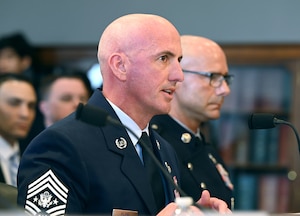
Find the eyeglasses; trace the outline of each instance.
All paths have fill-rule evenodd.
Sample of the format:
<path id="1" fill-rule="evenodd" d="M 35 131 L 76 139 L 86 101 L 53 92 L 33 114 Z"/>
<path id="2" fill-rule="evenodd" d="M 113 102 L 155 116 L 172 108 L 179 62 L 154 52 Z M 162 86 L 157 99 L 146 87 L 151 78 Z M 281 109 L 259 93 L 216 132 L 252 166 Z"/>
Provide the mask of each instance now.
<path id="1" fill-rule="evenodd" d="M 225 80 L 226 84 L 229 86 L 232 82 L 234 75 L 228 75 L 230 74 L 222 75 L 221 73 L 203 72 L 194 71 L 186 70 L 181 70 L 186 73 L 190 73 L 199 75 L 204 76 L 210 78 L 210 85 L 215 88 L 217 88 L 221 86 L 224 80 Z"/>

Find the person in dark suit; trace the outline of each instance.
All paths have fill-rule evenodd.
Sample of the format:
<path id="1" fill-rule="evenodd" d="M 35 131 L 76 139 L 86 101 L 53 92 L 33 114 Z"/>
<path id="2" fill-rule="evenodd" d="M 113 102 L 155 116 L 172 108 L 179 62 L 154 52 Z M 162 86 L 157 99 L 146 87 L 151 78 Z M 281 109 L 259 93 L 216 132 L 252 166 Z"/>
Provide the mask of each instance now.
<path id="1" fill-rule="evenodd" d="M 210 120 L 219 118 L 220 114 L 220 110 L 225 97 L 230 93 L 229 85 L 232 78 L 228 73 L 228 69 L 226 57 L 223 51 L 219 45 L 210 39 L 202 37 L 189 35 L 182 35 L 181 40 L 183 54 L 183 58 L 181 64 L 184 74 L 184 81 L 178 84 L 171 105 L 171 110 L 168 114 L 155 116 L 151 121 L 151 127 L 155 130 L 173 146 L 177 153 L 180 161 L 181 181 L 181 187 L 187 194 L 198 200 L 203 190 L 207 189 L 211 195 L 226 201 L 229 207 L 234 208 L 233 186 L 230 180 L 228 172 L 222 159 L 214 146 L 206 142 L 204 137 L 200 130 L 200 125 Z"/>
<path id="2" fill-rule="evenodd" d="M 86 75 L 83 73 L 74 71 L 68 72 L 70 70 L 64 69 L 63 73 L 57 74 L 50 74 L 46 76 L 41 80 L 41 84 L 39 90 L 39 95 L 40 99 L 38 103 L 40 111 L 42 112 L 44 121 L 44 128 L 48 127 L 57 121 L 67 116 L 71 113 L 75 111 L 79 103 L 86 103 L 92 93 L 92 90 L 90 82 Z"/>
<path id="3" fill-rule="evenodd" d="M 125 128 L 110 124 L 100 127 L 87 124 L 76 119 L 74 113 L 47 128 L 34 139 L 23 154 L 18 174 L 18 202 L 30 214 L 80 214 L 111 215 L 113 210 L 130 210 L 137 211 L 139 215 L 171 215 L 176 207 L 173 202 L 176 192 L 174 186 L 159 173 L 160 177 L 156 184 L 162 183 L 162 191 L 155 191 L 146 168 L 146 159 L 147 152 L 142 151 L 142 160 L 140 156 L 140 140 L 129 132 Z M 156 133 L 148 127 L 150 119 L 157 114 L 168 113 L 170 109 L 170 104 L 177 82 L 183 81 L 183 75 L 180 64 L 181 56 L 180 36 L 175 27 L 167 20 L 159 16 L 147 14 L 130 14 L 121 17 L 112 22 L 103 32 L 98 47 L 98 58 L 103 79 L 103 90 L 97 89 L 88 101 L 88 105 L 103 109 L 112 117 L 132 130 L 139 136 L 145 131 L 150 137 L 156 157 L 169 173 L 175 182 L 180 180 L 176 153 L 173 148 Z M 225 202 L 210 196 L 206 191 L 198 203 L 214 208 L 222 212 L 229 212 Z M 161 203 L 155 202 L 163 198 Z M 161 193 L 158 197 L 155 192 Z"/>
<path id="4" fill-rule="evenodd" d="M 48 73 L 46 69 L 40 61 L 36 52 L 36 49 L 22 32 L 15 32 L 15 33 L 4 35 L 0 38 L 0 74 L 12 73 L 15 74 L 22 74 L 30 79 L 34 86 L 37 93 L 40 84 L 40 80 Z M 32 139 L 43 129 L 43 115 L 36 105 L 35 118 L 32 124 L 31 128 L 26 137 L 23 137 L 20 141 L 21 146 L 27 146 Z"/>
<path id="5" fill-rule="evenodd" d="M 26 76 L 19 74 L 2 74 L 0 77 L 0 181 L 9 185 L 16 186 L 17 175 L 17 171 L 20 159 L 21 156 L 26 146 L 20 144 L 19 140 L 27 136 L 35 117 L 35 108 L 37 101 L 36 93 L 32 83 Z"/>

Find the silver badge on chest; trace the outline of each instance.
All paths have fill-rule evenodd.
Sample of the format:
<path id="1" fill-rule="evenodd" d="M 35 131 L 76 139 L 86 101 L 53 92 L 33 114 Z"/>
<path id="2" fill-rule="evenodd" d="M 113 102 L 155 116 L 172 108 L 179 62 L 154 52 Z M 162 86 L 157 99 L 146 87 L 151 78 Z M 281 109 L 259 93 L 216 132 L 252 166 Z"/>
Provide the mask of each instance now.
<path id="1" fill-rule="evenodd" d="M 115 142 L 116 146 L 120 149 L 123 149 L 127 147 L 127 142 L 125 138 L 121 137 L 115 140 Z"/>

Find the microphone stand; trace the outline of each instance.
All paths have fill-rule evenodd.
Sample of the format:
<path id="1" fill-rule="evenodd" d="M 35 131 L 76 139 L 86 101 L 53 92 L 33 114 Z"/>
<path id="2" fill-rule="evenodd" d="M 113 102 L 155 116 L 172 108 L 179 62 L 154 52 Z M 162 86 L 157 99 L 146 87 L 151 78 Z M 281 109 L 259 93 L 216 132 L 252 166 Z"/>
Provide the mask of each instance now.
<path id="1" fill-rule="evenodd" d="M 298 150 L 300 154 L 300 141 L 299 136 L 295 127 L 289 122 L 275 118 L 274 119 L 274 124 L 276 125 L 280 124 L 284 124 L 290 126 L 293 130 L 297 140 L 298 146 Z"/>
<path id="2" fill-rule="evenodd" d="M 256 113 L 252 114 L 251 114 L 248 119 L 248 125 L 249 129 L 267 129 L 272 128 L 279 124 L 284 124 L 290 126 L 293 130 L 297 140 L 298 146 L 298 151 L 300 154 L 300 141 L 299 136 L 295 127 L 289 122 L 279 119 L 276 118 L 274 114 L 268 113 Z"/>

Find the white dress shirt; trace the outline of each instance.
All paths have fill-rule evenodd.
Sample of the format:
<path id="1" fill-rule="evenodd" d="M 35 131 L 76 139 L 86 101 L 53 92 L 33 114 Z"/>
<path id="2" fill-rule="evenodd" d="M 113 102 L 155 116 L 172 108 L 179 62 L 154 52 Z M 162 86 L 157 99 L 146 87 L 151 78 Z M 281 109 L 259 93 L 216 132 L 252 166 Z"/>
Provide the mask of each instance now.
<path id="1" fill-rule="evenodd" d="M 12 183 L 17 181 L 16 180 L 17 176 L 11 176 L 10 171 L 10 157 L 16 154 L 18 155 L 17 160 L 17 165 L 19 164 L 20 160 L 20 153 L 18 142 L 14 143 L 14 145 L 12 145 L 0 136 L 0 163 L 4 178 L 6 183 L 12 185 L 16 186 L 16 185 Z M 14 180 L 11 178 L 15 178 Z"/>

